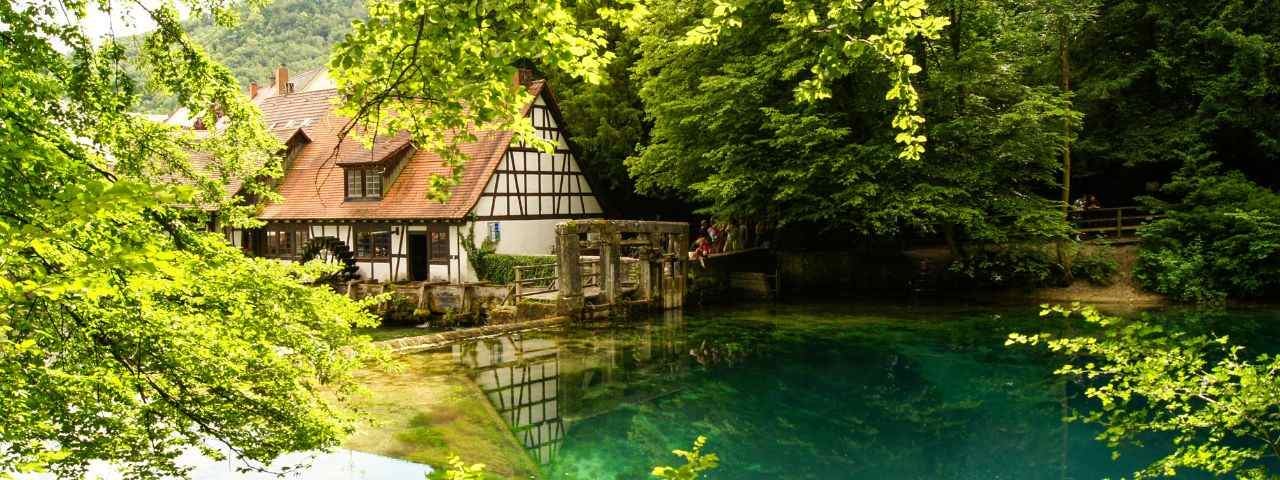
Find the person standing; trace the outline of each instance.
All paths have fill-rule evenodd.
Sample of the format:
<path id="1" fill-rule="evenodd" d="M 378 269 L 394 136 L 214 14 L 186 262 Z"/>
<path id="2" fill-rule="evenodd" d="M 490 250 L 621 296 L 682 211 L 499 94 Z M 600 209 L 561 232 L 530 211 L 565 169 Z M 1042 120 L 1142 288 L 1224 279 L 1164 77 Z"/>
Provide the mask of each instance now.
<path id="1" fill-rule="evenodd" d="M 742 249 L 742 233 L 739 224 L 731 220 L 726 227 L 725 238 L 726 236 L 724 251 L 727 252 L 737 251 Z"/>

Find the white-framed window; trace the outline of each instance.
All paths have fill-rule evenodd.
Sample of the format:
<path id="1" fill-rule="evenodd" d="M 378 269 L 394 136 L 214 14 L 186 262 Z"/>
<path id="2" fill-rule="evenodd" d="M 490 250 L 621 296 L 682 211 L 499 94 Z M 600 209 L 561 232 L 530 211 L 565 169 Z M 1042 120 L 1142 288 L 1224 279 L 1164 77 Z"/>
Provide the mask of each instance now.
<path id="1" fill-rule="evenodd" d="M 382 172 L 380 168 L 349 168 L 345 170 L 346 179 L 346 199 L 380 199 L 382 191 Z"/>

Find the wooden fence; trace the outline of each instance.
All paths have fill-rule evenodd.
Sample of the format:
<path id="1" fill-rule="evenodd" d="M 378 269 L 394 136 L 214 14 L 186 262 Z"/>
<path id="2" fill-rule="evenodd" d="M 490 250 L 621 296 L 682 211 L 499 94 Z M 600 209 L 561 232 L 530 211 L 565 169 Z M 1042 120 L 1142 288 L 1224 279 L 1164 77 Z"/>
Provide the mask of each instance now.
<path id="1" fill-rule="evenodd" d="M 1074 210 L 1070 212 L 1069 219 L 1076 232 L 1082 239 L 1105 238 L 1119 239 L 1135 237 L 1138 228 L 1161 216 L 1147 213 L 1135 206 L 1097 208 L 1082 210 Z"/>
<path id="2" fill-rule="evenodd" d="M 510 303 L 513 303 L 524 297 L 550 293 L 558 291 L 557 280 L 557 265 L 553 263 L 533 265 L 522 265 L 513 267 L 514 275 L 513 290 L 509 295 Z"/>

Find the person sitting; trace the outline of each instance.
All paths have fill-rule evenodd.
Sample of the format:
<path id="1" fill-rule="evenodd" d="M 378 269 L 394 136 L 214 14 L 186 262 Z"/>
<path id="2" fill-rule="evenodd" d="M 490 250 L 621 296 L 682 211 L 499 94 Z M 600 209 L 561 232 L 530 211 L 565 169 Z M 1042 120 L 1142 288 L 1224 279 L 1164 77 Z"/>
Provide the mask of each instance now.
<path id="1" fill-rule="evenodd" d="M 689 253 L 689 259 L 692 261 L 697 260 L 704 269 L 706 266 L 705 259 L 711 252 L 711 245 L 706 237 L 700 236 L 694 242 L 695 249 Z"/>

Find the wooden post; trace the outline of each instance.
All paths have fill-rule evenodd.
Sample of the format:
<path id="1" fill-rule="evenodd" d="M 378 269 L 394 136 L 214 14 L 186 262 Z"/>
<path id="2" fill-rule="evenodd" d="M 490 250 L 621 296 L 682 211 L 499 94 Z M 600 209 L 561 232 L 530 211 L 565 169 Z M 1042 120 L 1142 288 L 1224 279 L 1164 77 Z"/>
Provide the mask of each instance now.
<path id="1" fill-rule="evenodd" d="M 567 222 L 557 226 L 557 238 L 556 243 L 558 258 L 558 308 L 561 314 L 576 318 L 581 315 L 584 302 L 582 288 L 580 260 L 580 249 L 577 224 L 573 222 Z"/>
<path id="2" fill-rule="evenodd" d="M 643 300 L 652 304 L 660 297 L 661 285 L 662 262 L 661 233 L 646 233 L 646 238 L 648 242 L 648 250 L 640 266 L 640 295 Z"/>
<path id="3" fill-rule="evenodd" d="M 514 268 L 515 294 L 516 298 L 520 298 L 522 291 L 522 269 L 517 266 Z"/>
<path id="4" fill-rule="evenodd" d="M 621 297 L 620 254 L 620 233 L 611 229 L 600 233 L 600 277 L 601 299 L 604 304 L 615 304 Z"/>
<path id="5" fill-rule="evenodd" d="M 688 274 L 688 267 L 689 259 L 686 251 L 689 244 L 688 232 L 683 232 L 675 235 L 675 245 L 673 250 L 676 254 L 676 267 L 677 277 L 676 281 L 677 289 L 674 308 L 682 308 L 684 304 L 684 299 L 686 292 L 686 286 Z"/>
<path id="6" fill-rule="evenodd" d="M 1118 239 L 1122 237 L 1123 227 L 1123 220 L 1122 216 L 1123 208 L 1116 208 L 1116 238 Z"/>

